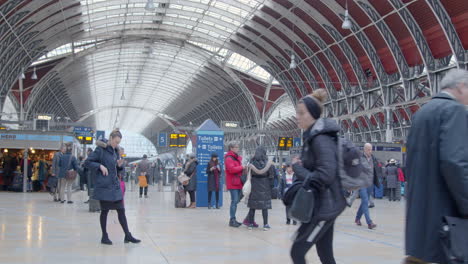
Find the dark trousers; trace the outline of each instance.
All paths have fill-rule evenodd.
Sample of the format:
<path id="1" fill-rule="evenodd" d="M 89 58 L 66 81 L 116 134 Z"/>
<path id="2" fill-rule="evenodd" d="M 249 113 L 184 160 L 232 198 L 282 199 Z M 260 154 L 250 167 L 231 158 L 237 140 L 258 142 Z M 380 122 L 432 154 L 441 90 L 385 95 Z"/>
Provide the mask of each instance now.
<path id="1" fill-rule="evenodd" d="M 139 192 L 141 197 L 143 195 L 143 191 L 145 196 L 146 196 L 148 192 L 148 186 L 146 187 L 140 187 L 140 191 Z"/>
<path id="2" fill-rule="evenodd" d="M 188 191 L 190 197 L 190 201 L 191 203 L 195 203 L 196 202 L 195 195 L 195 191 Z"/>
<path id="3" fill-rule="evenodd" d="M 398 189 L 394 188 L 389 188 L 389 201 L 396 201 L 396 190 Z"/>
<path id="4" fill-rule="evenodd" d="M 322 264 L 336 264 L 334 257 L 333 250 L 333 246 L 334 220 L 328 221 L 315 221 L 306 224 L 302 224 L 298 231 L 298 238 L 300 239 L 295 241 L 292 246 L 291 251 L 291 256 L 294 264 L 306 264 L 305 256 L 310 249 L 315 245 L 317 252 Z M 300 238 L 300 237 L 304 235 L 305 231 L 309 235 L 305 238 Z"/>
<path id="5" fill-rule="evenodd" d="M 213 191 L 209 191 L 208 194 L 208 204 L 211 205 L 212 197 L 212 195 Z M 216 205 L 220 204 L 219 203 L 219 191 L 214 191 L 216 198 Z"/>
<path id="6" fill-rule="evenodd" d="M 255 209 L 250 209 L 247 218 L 248 216 L 248 219 L 249 223 L 253 224 L 255 219 Z M 268 223 L 268 209 L 262 209 L 262 215 L 263 217 L 264 225 L 267 225 Z"/>

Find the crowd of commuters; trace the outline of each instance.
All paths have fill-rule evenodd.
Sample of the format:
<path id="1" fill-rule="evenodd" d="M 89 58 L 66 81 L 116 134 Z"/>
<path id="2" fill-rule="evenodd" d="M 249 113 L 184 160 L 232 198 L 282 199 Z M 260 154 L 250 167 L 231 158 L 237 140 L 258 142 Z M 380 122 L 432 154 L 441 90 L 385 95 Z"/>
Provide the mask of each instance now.
<path id="1" fill-rule="evenodd" d="M 224 169 L 220 163 L 218 155 L 214 152 L 205 168 L 207 173 L 208 209 L 220 207 L 221 178 L 224 171 L 226 187 L 230 194 L 229 226 L 237 228 L 244 224 L 251 230 L 256 227 L 255 212 L 261 210 L 263 218 L 263 231 L 271 230 L 268 220 L 268 210 L 272 209 L 272 200 L 275 181 L 279 180 L 279 190 L 281 197 L 295 183 L 300 182 L 303 189 L 314 191 L 314 197 L 311 221 L 301 224 L 295 233 L 290 253 L 293 263 L 298 264 L 306 263 L 306 254 L 315 245 L 321 263 L 336 264 L 333 247 L 334 228 L 337 217 L 359 196 L 361 200 L 354 222 L 361 227 L 361 219 L 364 215 L 368 229 L 374 229 L 378 226 L 371 219 L 369 209 L 375 207 L 372 197 L 376 195 L 375 190 L 385 188 L 389 201 L 399 201 L 401 197 L 401 187 L 405 186 L 407 199 L 406 222 L 406 264 L 449 263 L 439 236 L 444 217 L 468 218 L 468 114 L 466 108 L 468 104 L 468 72 L 463 70 L 450 70 L 440 83 L 442 91 L 415 113 L 407 144 L 406 176 L 395 159 L 389 159 L 383 167 L 373 153 L 373 147 L 369 142 L 364 145 L 360 161 L 364 181 L 358 190 L 353 191 L 347 201 L 341 184 L 338 145 L 340 128 L 336 121 L 322 117 L 324 103 L 327 99 L 327 91 L 320 89 L 298 101 L 296 111 L 297 127 L 303 130 L 303 143 L 301 156 L 293 156 L 279 175 L 265 148 L 259 146 L 247 165 L 243 163 L 238 142 L 230 142 L 224 158 Z M 100 202 L 100 225 L 102 233 L 101 244 L 113 245 L 106 230 L 109 210 L 116 210 L 119 222 L 125 234 L 124 243 L 140 243 L 129 231 L 124 204 L 125 186 L 124 182 L 126 162 L 123 158 L 124 149 L 119 146 L 123 134 L 115 129 L 107 140 L 98 141 L 94 152 L 89 148 L 86 159 L 73 157 L 71 144 L 65 144 L 53 157 L 49 182 L 55 178 L 58 184 L 49 186 L 56 202 L 73 203 L 72 197 L 73 171 L 81 175 L 80 187 L 94 188 L 90 198 Z M 195 154 L 190 154 L 183 166 L 183 173 L 189 178 L 183 187 L 190 198 L 189 208 L 196 208 L 197 169 L 200 165 Z M 31 161 L 31 177 L 42 185 L 47 177 L 47 166 L 40 158 Z M 238 222 L 236 216 L 238 204 L 243 198 L 242 188 L 248 180 L 250 187 L 246 203 L 249 210 L 242 223 Z M 10 182 L 13 169 L 20 165 L 21 159 L 12 154 L 3 158 L 5 179 Z M 136 167 L 137 175 L 146 177 L 148 183 L 153 165 L 145 154 Z M 286 224 L 297 224 L 296 220 L 289 217 L 290 208 L 286 207 Z M 148 198 L 148 187 L 140 187 L 139 196 Z M 213 192 L 215 197 L 213 206 Z"/>

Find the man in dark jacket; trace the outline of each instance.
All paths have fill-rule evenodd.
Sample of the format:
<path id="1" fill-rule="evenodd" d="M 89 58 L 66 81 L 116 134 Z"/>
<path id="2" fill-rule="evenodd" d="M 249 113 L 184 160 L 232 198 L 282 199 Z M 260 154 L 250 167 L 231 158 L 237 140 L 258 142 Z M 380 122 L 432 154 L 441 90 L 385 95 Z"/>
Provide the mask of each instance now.
<path id="1" fill-rule="evenodd" d="M 424 106 L 415 114 L 407 145 L 408 154 L 407 159 L 408 190 L 406 232 L 406 255 L 410 256 L 405 263 L 448 263 L 447 259 L 444 254 L 439 234 L 444 216 L 463 217 L 468 217 L 468 142 L 467 138 L 468 128 L 465 105 L 468 105 L 468 72 L 463 70 L 450 70 L 440 83 L 442 91 Z"/>

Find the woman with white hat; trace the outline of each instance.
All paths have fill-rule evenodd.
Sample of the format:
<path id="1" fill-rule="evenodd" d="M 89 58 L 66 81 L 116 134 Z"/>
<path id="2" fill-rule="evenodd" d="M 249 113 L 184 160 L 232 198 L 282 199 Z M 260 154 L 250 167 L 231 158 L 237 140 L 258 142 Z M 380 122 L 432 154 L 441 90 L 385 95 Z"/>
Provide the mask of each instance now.
<path id="1" fill-rule="evenodd" d="M 396 165 L 396 161 L 395 159 L 391 159 L 388 165 L 385 169 L 384 176 L 387 182 L 388 194 L 389 201 L 396 201 L 396 194 L 397 188 L 399 191 L 398 172 L 398 168 Z"/>

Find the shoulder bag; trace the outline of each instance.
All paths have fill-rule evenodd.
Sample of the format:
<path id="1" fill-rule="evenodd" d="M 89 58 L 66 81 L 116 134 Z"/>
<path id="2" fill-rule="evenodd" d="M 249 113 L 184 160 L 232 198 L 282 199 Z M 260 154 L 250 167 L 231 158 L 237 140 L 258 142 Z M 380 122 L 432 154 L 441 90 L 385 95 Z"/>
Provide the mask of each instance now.
<path id="1" fill-rule="evenodd" d="M 73 169 L 69 170 L 68 168 L 70 167 L 72 159 L 73 159 L 73 157 L 71 154 L 69 161 L 67 165 L 67 170 L 65 178 L 69 181 L 73 181 L 75 180 L 77 176 L 77 172 Z"/>
<path id="2" fill-rule="evenodd" d="M 440 234 L 442 242 L 442 246 L 444 250 L 447 260 L 449 264 L 468 264 L 468 219 L 459 218 L 455 217 L 445 216 L 443 218 L 443 222 Z"/>

